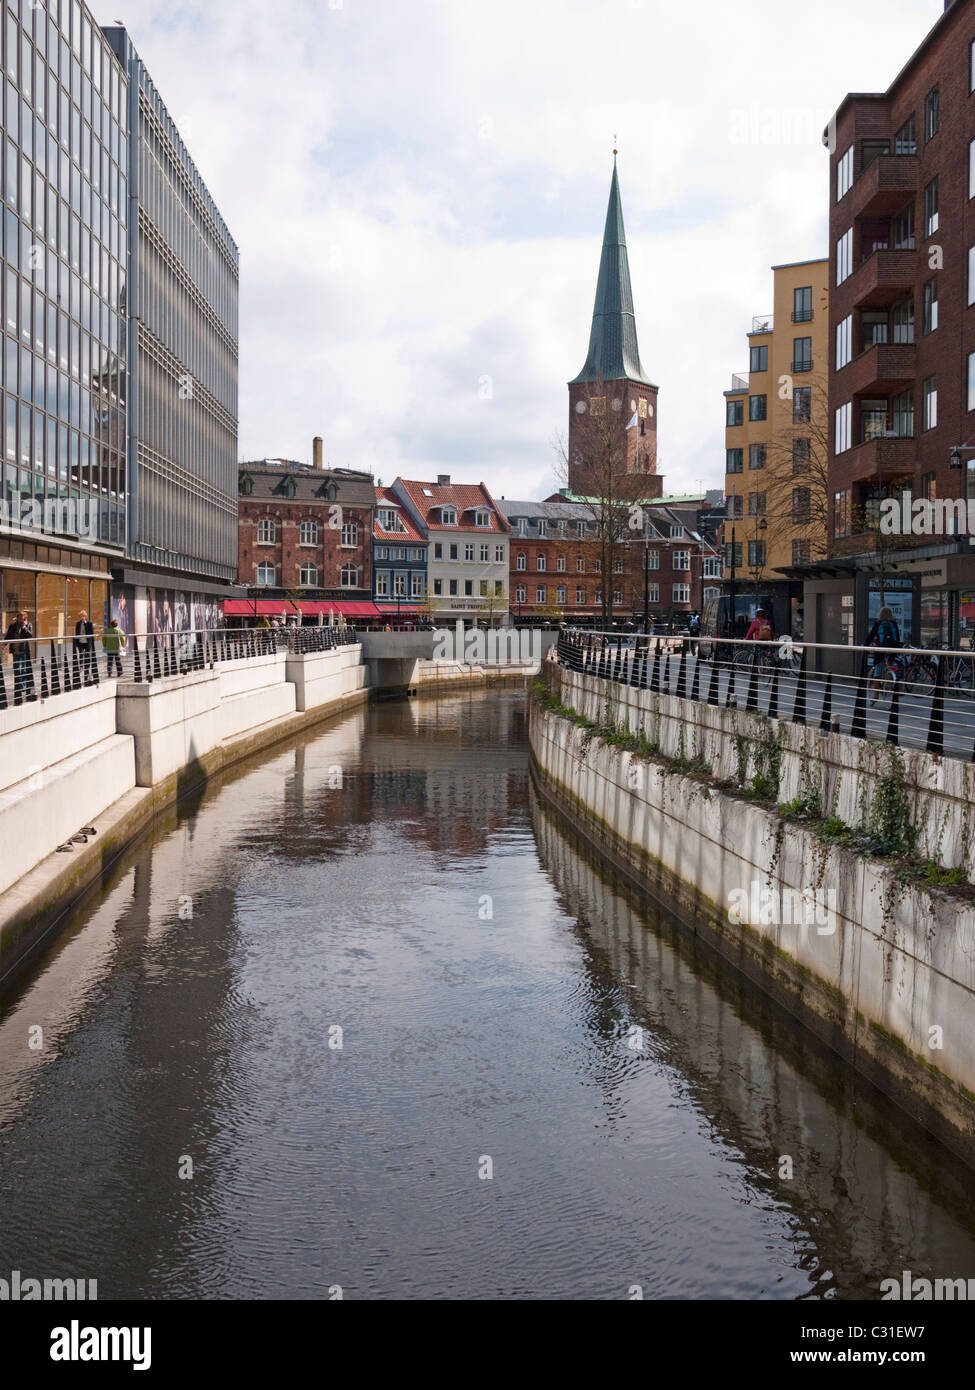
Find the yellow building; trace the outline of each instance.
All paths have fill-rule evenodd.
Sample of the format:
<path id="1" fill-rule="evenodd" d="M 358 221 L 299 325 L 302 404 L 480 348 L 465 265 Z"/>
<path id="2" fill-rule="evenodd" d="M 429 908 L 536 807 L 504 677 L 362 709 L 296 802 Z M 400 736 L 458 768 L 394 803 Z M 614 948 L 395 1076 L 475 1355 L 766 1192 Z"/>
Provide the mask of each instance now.
<path id="1" fill-rule="evenodd" d="M 759 596 L 772 599 L 775 630 L 802 634 L 802 581 L 793 568 L 826 556 L 827 487 L 828 259 L 774 266 L 773 313 L 754 318 L 749 336 L 749 370 L 733 377 L 731 389 L 726 392 L 726 454 L 725 593 L 734 591 L 739 627 L 750 615 Z"/>

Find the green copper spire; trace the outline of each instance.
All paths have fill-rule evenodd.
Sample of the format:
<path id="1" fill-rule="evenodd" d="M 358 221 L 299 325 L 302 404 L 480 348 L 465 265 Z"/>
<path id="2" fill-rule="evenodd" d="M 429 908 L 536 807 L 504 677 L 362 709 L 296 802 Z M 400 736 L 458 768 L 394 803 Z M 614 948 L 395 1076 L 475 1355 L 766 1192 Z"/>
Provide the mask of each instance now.
<path id="1" fill-rule="evenodd" d="M 569 385 L 598 380 L 611 381 L 625 379 L 648 385 L 654 384 L 645 376 L 640 360 L 615 153 L 614 164 L 595 301 L 588 355 L 583 369 Z"/>

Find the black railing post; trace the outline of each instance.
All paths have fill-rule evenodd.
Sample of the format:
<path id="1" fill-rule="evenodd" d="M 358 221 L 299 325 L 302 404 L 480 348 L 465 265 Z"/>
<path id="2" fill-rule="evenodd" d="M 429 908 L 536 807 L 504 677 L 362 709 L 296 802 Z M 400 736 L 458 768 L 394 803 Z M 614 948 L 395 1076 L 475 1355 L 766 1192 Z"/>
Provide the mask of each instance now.
<path id="1" fill-rule="evenodd" d="M 0 711 L 5 711 L 8 707 L 8 702 L 2 668 L 2 660 L 0 660 Z"/>
<path id="2" fill-rule="evenodd" d="M 756 645 L 751 655 L 751 659 L 746 696 L 745 711 L 758 711 L 758 667 L 757 658 L 759 650 Z"/>
<path id="3" fill-rule="evenodd" d="M 900 680 L 895 680 L 892 685 L 891 696 L 886 736 L 885 742 L 895 745 L 899 745 L 899 713 L 900 691 Z"/>
<path id="4" fill-rule="evenodd" d="M 51 642 L 51 693 L 56 696 L 61 694 L 61 688 L 60 675 L 56 643 L 53 639 Z"/>
<path id="5" fill-rule="evenodd" d="M 825 735 L 831 732 L 832 724 L 832 672 L 827 672 L 820 715 L 820 732 Z"/>
<path id="6" fill-rule="evenodd" d="M 699 647 L 698 653 L 694 658 L 694 671 L 690 695 L 692 701 L 700 701 L 700 664 Z"/>
<path id="7" fill-rule="evenodd" d="M 773 668 L 772 672 L 769 695 L 768 705 L 766 713 L 768 718 L 778 718 L 779 682 L 779 669 L 777 663 Z"/>
<path id="8" fill-rule="evenodd" d="M 798 724 L 805 725 L 807 721 L 807 651 L 804 646 L 800 658 L 800 665 L 797 675 L 791 722 Z"/>
<path id="9" fill-rule="evenodd" d="M 79 689 L 81 685 L 80 666 L 79 656 L 77 647 L 72 644 L 71 674 L 70 677 L 70 687 L 73 691 Z"/>
<path id="10" fill-rule="evenodd" d="M 652 664 L 650 684 L 650 689 L 655 693 L 660 693 L 660 639 L 658 638 L 655 643 L 652 659 Z"/>
<path id="11" fill-rule="evenodd" d="M 717 706 L 719 702 L 719 670 L 713 661 L 708 663 L 708 668 L 707 687 L 705 701 L 709 706 Z"/>
<path id="12" fill-rule="evenodd" d="M 139 684 L 143 682 L 140 654 L 137 637 L 133 634 L 134 670 L 134 682 Z"/>
<path id="13" fill-rule="evenodd" d="M 154 677 L 157 681 L 162 678 L 162 673 L 160 660 L 158 636 L 153 633 L 153 659 Z"/>
<path id="14" fill-rule="evenodd" d="M 937 659 L 936 682 L 932 703 L 926 745 L 926 751 L 933 754 L 942 755 L 944 751 L 944 699 L 943 666 L 944 658 L 940 656 Z"/>
<path id="15" fill-rule="evenodd" d="M 50 697 L 45 659 L 41 656 L 40 661 L 40 681 L 41 699 L 46 700 Z"/>
<path id="16" fill-rule="evenodd" d="M 857 661 L 856 692 L 850 733 L 851 737 L 866 738 L 866 708 L 867 688 L 866 665 L 864 653 L 860 653 Z"/>

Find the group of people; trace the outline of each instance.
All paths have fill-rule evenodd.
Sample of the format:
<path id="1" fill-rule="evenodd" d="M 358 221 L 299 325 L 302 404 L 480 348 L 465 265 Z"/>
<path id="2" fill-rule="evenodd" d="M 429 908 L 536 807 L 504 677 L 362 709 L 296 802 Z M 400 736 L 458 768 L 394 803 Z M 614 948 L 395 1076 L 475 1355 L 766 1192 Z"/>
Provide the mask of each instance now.
<path id="1" fill-rule="evenodd" d="M 12 659 L 14 679 L 14 704 L 20 704 L 25 700 L 36 699 L 32 655 L 34 632 L 27 612 L 21 609 L 7 628 L 4 639 Z M 79 675 L 86 687 L 94 684 L 96 677 L 96 630 L 86 610 L 81 610 L 75 625 L 72 646 L 78 662 Z M 101 645 L 106 657 L 106 675 L 110 680 L 115 673 L 119 678 L 123 675 L 122 658 L 126 648 L 126 635 L 114 617 L 101 634 Z"/>

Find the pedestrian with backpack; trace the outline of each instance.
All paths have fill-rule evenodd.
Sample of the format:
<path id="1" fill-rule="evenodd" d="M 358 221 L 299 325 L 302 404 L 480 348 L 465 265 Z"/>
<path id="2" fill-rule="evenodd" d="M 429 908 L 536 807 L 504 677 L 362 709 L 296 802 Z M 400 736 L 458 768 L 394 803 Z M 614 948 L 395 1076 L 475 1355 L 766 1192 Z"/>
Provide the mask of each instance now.
<path id="1" fill-rule="evenodd" d="M 880 609 L 877 617 L 868 634 L 866 642 L 867 647 L 890 648 L 901 648 L 902 642 L 898 624 L 890 607 L 885 606 Z M 871 668 L 871 704 L 876 703 L 880 689 L 880 674 L 886 664 L 890 664 L 896 679 L 896 659 L 886 655 L 880 655 L 875 658 L 867 658 Z"/>

